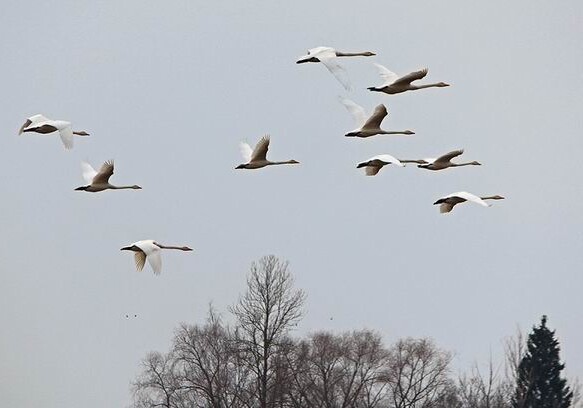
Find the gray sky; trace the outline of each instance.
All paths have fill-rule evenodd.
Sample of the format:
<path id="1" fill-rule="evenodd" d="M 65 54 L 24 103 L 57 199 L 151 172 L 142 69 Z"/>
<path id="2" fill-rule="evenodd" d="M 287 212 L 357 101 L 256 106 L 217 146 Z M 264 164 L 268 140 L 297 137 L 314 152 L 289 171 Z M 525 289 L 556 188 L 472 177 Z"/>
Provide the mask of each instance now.
<path id="1" fill-rule="evenodd" d="M 139 361 L 150 350 L 166 351 L 177 323 L 203 321 L 210 300 L 224 313 L 244 289 L 249 262 L 271 252 L 289 260 L 298 285 L 308 293 L 307 312 L 297 335 L 317 330 L 377 329 L 390 342 L 401 336 L 431 336 L 442 347 L 456 352 L 456 369 L 502 354 L 501 339 L 513 333 L 517 325 L 528 331 L 545 312 L 558 334 L 570 376 L 583 376 L 582 276 L 583 226 L 581 175 L 583 62 L 582 39 L 583 4 L 579 1 L 369 1 L 365 3 L 342 1 L 73 1 L 12 2 L 3 5 L 0 21 L 3 99 L 0 173 L 2 177 L 0 270 L 0 393 L 3 405 L 14 407 L 120 407 L 130 403 L 129 383 L 140 370 Z M 390 129 L 413 128 L 418 134 L 408 137 L 343 138 L 355 125 L 336 97 L 346 93 L 322 65 L 294 63 L 306 50 L 321 44 L 347 51 L 376 51 L 377 57 L 342 60 L 356 90 L 348 96 L 368 109 L 385 102 L 390 113 L 383 127 Z M 432 157 L 457 148 L 465 148 L 464 159 L 481 161 L 484 165 L 434 173 L 414 168 L 384 168 L 377 177 L 365 177 L 355 163 L 384 152 L 400 157 Z M 391 96 L 367 92 L 366 87 L 380 84 L 373 61 L 401 73 L 429 66 L 427 81 L 447 81 L 452 87 Z M 191 245 L 195 253 L 164 252 L 162 276 L 135 272 L 132 256 L 118 248 L 148 237 L 168 244 Z M 57 136 L 16 135 L 26 117 L 36 113 L 73 122 L 74 128 L 91 132 L 91 138 L 78 139 L 73 151 L 65 153 Z M 83 183 L 79 162 L 84 159 L 97 166 L 109 158 L 117 161 L 112 183 L 141 185 L 143 189 L 92 194 L 72 191 Z M 254 144 L 265 132 L 272 135 L 270 156 L 277 160 L 296 159 L 302 164 L 238 172 L 240 139 Z M 445 217 L 431 204 L 441 196 L 459 190 L 507 196 L 489 209 L 464 204 Z"/>

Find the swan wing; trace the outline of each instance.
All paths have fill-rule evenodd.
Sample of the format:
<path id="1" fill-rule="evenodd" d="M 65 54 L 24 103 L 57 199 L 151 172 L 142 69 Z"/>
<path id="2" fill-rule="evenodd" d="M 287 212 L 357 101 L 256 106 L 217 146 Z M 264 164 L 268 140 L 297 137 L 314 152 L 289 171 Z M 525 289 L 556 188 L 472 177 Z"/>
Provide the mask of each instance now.
<path id="1" fill-rule="evenodd" d="M 381 123 L 388 114 L 386 107 L 382 104 L 376 107 L 373 113 L 364 124 L 362 128 L 376 129 L 380 128 Z"/>
<path id="2" fill-rule="evenodd" d="M 82 174 L 83 178 L 88 184 L 92 184 L 94 178 L 97 174 L 97 172 L 89 163 L 85 162 L 81 162 Z"/>
<path id="3" fill-rule="evenodd" d="M 410 73 L 404 76 L 399 78 L 395 81 L 392 83 L 397 84 L 409 84 L 414 81 L 417 80 L 424 78 L 427 74 L 429 69 L 425 68 L 424 69 Z"/>
<path id="4" fill-rule="evenodd" d="M 441 156 L 434 160 L 434 164 L 436 162 L 443 163 L 447 163 L 451 161 L 451 159 L 452 159 L 464 153 L 464 149 L 459 149 L 461 150 L 457 150 L 449 152 Z"/>
<path id="5" fill-rule="evenodd" d="M 159 275 L 161 272 L 162 264 L 161 253 L 160 249 L 156 249 L 151 252 L 147 257 L 149 263 L 155 275 Z"/>
<path id="6" fill-rule="evenodd" d="M 450 194 L 450 195 L 446 197 L 458 197 L 463 199 L 467 201 L 475 203 L 485 207 L 491 206 L 479 197 L 471 193 L 467 192 L 458 192 L 456 193 Z"/>
<path id="7" fill-rule="evenodd" d="M 383 87 L 392 84 L 399 79 L 399 75 L 398 75 L 382 65 L 377 63 L 373 63 L 377 68 L 379 72 L 379 74 L 384 81 Z"/>
<path id="8" fill-rule="evenodd" d="M 317 58 L 334 76 L 343 86 L 348 92 L 352 89 L 350 81 L 346 72 L 344 68 L 339 64 L 336 56 L 334 52 L 330 51 L 331 52 L 320 53 Z"/>
<path id="9" fill-rule="evenodd" d="M 268 135 L 264 135 L 260 140 L 255 147 L 255 148 L 252 153 L 250 161 L 267 160 L 266 157 L 268 151 L 270 140 L 270 136 Z"/>
<path id="10" fill-rule="evenodd" d="M 391 155 L 387 154 L 381 154 L 383 155 L 378 155 L 373 157 L 369 159 L 369 161 L 376 160 L 382 161 L 383 162 L 387 164 L 394 164 L 401 167 L 405 167 L 405 165 L 398 159 Z"/>
<path id="11" fill-rule="evenodd" d="M 30 117 L 26 120 L 19 130 L 18 134 L 22 134 L 24 130 L 25 129 L 31 126 L 36 126 L 41 123 L 50 121 L 51 120 L 47 118 L 40 114 L 38 114 Z"/>
<path id="12" fill-rule="evenodd" d="M 59 129 L 59 134 L 62 142 L 65 148 L 65 149 L 70 150 L 73 146 L 73 133 L 72 129 L 70 125 L 63 127 Z"/>
<path id="13" fill-rule="evenodd" d="M 366 166 L 365 169 L 365 174 L 368 176 L 375 176 L 380 170 L 383 166 Z"/>
<path id="14" fill-rule="evenodd" d="M 239 144 L 241 154 L 244 160 L 247 162 L 251 161 L 251 159 L 253 151 L 251 147 L 248 143 L 244 142 L 240 142 L 240 146 Z"/>
<path id="15" fill-rule="evenodd" d="M 454 203 L 446 202 L 440 204 L 440 213 L 448 213 L 452 210 L 455 205 Z"/>
<path id="16" fill-rule="evenodd" d="M 134 252 L 134 258 L 137 271 L 142 271 L 145 264 L 146 258 L 146 254 L 140 251 L 141 252 Z"/>
<path id="17" fill-rule="evenodd" d="M 366 121 L 366 113 L 363 107 L 359 105 L 353 101 L 347 98 L 338 95 L 338 100 L 343 104 L 348 111 L 353 117 L 358 127 L 362 127 Z"/>
<path id="18" fill-rule="evenodd" d="M 93 183 L 98 184 L 107 184 L 109 181 L 109 179 L 114 172 L 114 163 L 111 159 L 110 161 L 106 161 L 101 167 L 98 173 L 94 176 L 93 181 Z"/>

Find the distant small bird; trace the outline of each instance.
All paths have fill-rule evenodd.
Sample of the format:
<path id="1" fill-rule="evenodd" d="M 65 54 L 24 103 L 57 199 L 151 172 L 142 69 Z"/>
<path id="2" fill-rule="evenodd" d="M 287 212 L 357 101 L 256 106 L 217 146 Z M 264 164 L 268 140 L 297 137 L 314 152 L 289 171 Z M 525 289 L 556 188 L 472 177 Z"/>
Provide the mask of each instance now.
<path id="1" fill-rule="evenodd" d="M 129 246 L 121 248 L 122 252 L 124 250 L 134 251 L 135 262 L 137 271 L 142 271 L 146 260 L 147 259 L 155 275 L 160 275 L 162 264 L 160 250 L 163 249 L 174 249 L 184 251 L 193 251 L 193 249 L 186 246 L 179 247 L 177 246 L 166 246 L 158 243 L 152 240 L 142 240 L 134 243 Z"/>
<path id="2" fill-rule="evenodd" d="M 380 155 L 374 156 L 369 159 L 368 160 L 358 164 L 357 168 L 365 167 L 365 174 L 368 176 L 375 176 L 380 170 L 384 166 L 390 164 L 394 164 L 400 167 L 406 166 L 398 159 L 392 156 L 387 154 Z"/>
<path id="3" fill-rule="evenodd" d="M 455 205 L 468 201 L 486 207 L 492 206 L 483 200 L 500 200 L 506 198 L 499 195 L 479 197 L 473 194 L 466 192 L 456 192 L 443 197 L 434 202 L 434 205 L 440 204 L 440 213 L 448 213 L 452 210 Z"/>
<path id="4" fill-rule="evenodd" d="M 40 114 L 38 114 L 28 118 L 19 130 L 19 135 L 26 132 L 33 132 L 43 134 L 49 134 L 58 131 L 62 142 L 66 150 L 72 149 L 74 143 L 73 138 L 74 135 L 83 136 L 89 136 L 89 133 L 82 131 L 73 131 L 70 122 L 59 120 L 52 120 L 47 118 Z"/>
<path id="5" fill-rule="evenodd" d="M 398 94 L 406 91 L 417 90 L 432 87 L 446 87 L 451 85 L 443 82 L 419 85 L 413 85 L 412 82 L 423 78 L 428 74 L 428 68 L 413 72 L 401 77 L 380 64 L 374 64 L 378 69 L 381 77 L 384 79 L 384 83 L 378 87 L 370 87 L 366 89 L 371 91 L 382 92 L 388 94 Z"/>
<path id="6" fill-rule="evenodd" d="M 269 161 L 266 157 L 268 151 L 270 140 L 270 136 L 265 134 L 256 145 L 254 150 L 252 150 L 248 143 L 242 142 L 240 144 L 241 153 L 243 157 L 247 162 L 239 165 L 234 169 L 258 169 L 270 165 L 293 164 L 299 164 L 299 162 L 295 160 L 291 160 L 275 162 Z"/>
<path id="7" fill-rule="evenodd" d="M 298 64 L 306 63 L 310 62 L 315 63 L 321 62 L 335 77 L 344 87 L 347 90 L 351 90 L 351 84 L 344 68 L 337 62 L 337 57 L 369 56 L 373 56 L 377 55 L 371 51 L 351 53 L 341 52 L 329 47 L 320 46 L 320 47 L 313 48 L 307 51 L 307 55 L 301 57 L 295 62 Z"/>
<path id="8" fill-rule="evenodd" d="M 437 158 L 433 158 L 418 160 L 407 160 L 403 162 L 411 162 L 418 163 L 417 167 L 426 169 L 431 170 L 442 170 L 451 167 L 458 167 L 472 165 L 481 165 L 481 163 L 474 161 L 461 163 L 457 163 L 451 162 L 451 158 L 452 159 L 464 153 L 464 149 L 460 149 L 445 154 Z"/>
<path id="9" fill-rule="evenodd" d="M 81 164 L 83 177 L 88 184 L 87 186 L 82 186 L 75 189 L 75 191 L 98 192 L 108 189 L 112 189 L 116 190 L 121 189 L 141 189 L 141 187 L 137 185 L 127 186 L 114 186 L 109 183 L 109 179 L 114 172 L 114 161 L 106 161 L 101 167 L 98 173 L 90 164 L 83 162 Z"/>
<path id="10" fill-rule="evenodd" d="M 367 118 L 364 108 L 351 100 L 343 97 L 339 97 L 339 101 L 345 106 L 348 111 L 353 117 L 359 128 L 345 134 L 348 137 L 359 137 L 364 138 L 376 135 L 387 135 L 398 134 L 411 135 L 415 133 L 409 130 L 399 131 L 387 131 L 380 128 L 381 123 L 388 114 L 386 107 L 382 104 L 376 107 L 373 114 L 367 119 Z"/>

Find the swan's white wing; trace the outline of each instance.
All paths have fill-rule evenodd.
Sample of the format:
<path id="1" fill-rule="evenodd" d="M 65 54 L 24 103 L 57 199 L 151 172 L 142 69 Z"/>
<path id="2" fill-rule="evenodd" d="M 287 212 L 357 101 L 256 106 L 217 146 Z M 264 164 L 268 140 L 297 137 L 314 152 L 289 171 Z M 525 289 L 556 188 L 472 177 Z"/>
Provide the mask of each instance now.
<path id="1" fill-rule="evenodd" d="M 98 184 L 105 184 L 109 182 L 109 179 L 114 172 L 114 164 L 113 160 L 111 160 L 104 162 L 104 163 L 100 168 L 99 172 L 95 176 L 93 181 Z"/>
<path id="2" fill-rule="evenodd" d="M 382 167 L 383 166 L 366 166 L 365 169 L 365 174 L 368 176 L 374 176 L 379 172 Z"/>
<path id="3" fill-rule="evenodd" d="M 266 156 L 268 151 L 270 140 L 270 136 L 268 135 L 264 135 L 260 140 L 255 147 L 255 148 L 252 153 L 251 157 L 251 161 L 264 160 L 266 160 Z"/>
<path id="4" fill-rule="evenodd" d="M 449 213 L 453 208 L 455 204 L 445 202 L 440 204 L 440 213 Z"/>
<path id="5" fill-rule="evenodd" d="M 161 256 L 161 252 L 159 249 L 151 252 L 147 257 L 149 263 L 152 268 L 155 275 L 159 275 L 161 273 L 162 263 Z"/>
<path id="6" fill-rule="evenodd" d="M 32 122 L 30 123 L 33 125 L 35 125 L 39 123 L 50 121 L 51 120 L 47 118 L 40 114 L 39 114 L 29 117 L 28 120 Z"/>
<path id="7" fill-rule="evenodd" d="M 83 177 L 87 184 L 92 184 L 94 178 L 97 174 L 97 172 L 89 163 L 85 162 L 81 162 L 82 174 Z"/>
<path id="8" fill-rule="evenodd" d="M 485 207 L 491 206 L 479 197 L 475 195 L 468 192 L 458 192 L 456 193 L 450 194 L 450 195 L 446 197 L 459 197 L 471 202 L 478 204 Z"/>
<path id="9" fill-rule="evenodd" d="M 134 252 L 134 258 L 137 271 L 142 271 L 146 260 L 146 255 L 142 252 Z"/>
<path id="10" fill-rule="evenodd" d="M 390 164 L 394 164 L 401 167 L 405 167 L 405 165 L 398 159 L 388 154 L 384 154 L 380 155 L 377 155 L 368 160 L 379 160 L 386 163 Z"/>
<path id="11" fill-rule="evenodd" d="M 338 100 L 343 104 L 348 111 L 353 117 L 358 127 L 362 127 L 366 120 L 366 113 L 363 107 L 351 100 L 338 95 Z"/>
<path id="12" fill-rule="evenodd" d="M 450 160 L 464 153 L 464 149 L 459 149 L 461 150 L 457 150 L 449 152 L 441 156 L 434 160 L 434 162 L 442 162 L 446 163 L 450 162 Z"/>
<path id="13" fill-rule="evenodd" d="M 240 151 L 243 158 L 247 163 L 251 160 L 252 153 L 253 151 L 251 147 L 248 143 L 244 142 L 240 142 Z"/>
<path id="14" fill-rule="evenodd" d="M 347 74 L 345 70 L 338 62 L 337 58 L 334 53 L 334 55 L 330 57 L 317 56 L 318 58 L 323 65 L 328 69 L 343 86 L 347 91 L 351 91 L 352 87 L 349 79 Z"/>
<path id="15" fill-rule="evenodd" d="M 393 83 L 399 79 L 399 75 L 391 71 L 382 65 L 381 65 L 377 63 L 373 63 L 377 68 L 379 72 L 379 74 L 384 81 L 383 87 L 389 85 Z"/>
<path id="16" fill-rule="evenodd" d="M 362 128 L 373 129 L 380 129 L 381 124 L 384 119 L 388 114 L 386 107 L 382 104 L 376 107 L 372 115 L 367 119 Z"/>
<path id="17" fill-rule="evenodd" d="M 70 150 L 73 146 L 73 134 L 71 126 L 65 126 L 59 130 L 60 137 L 65 149 Z"/>

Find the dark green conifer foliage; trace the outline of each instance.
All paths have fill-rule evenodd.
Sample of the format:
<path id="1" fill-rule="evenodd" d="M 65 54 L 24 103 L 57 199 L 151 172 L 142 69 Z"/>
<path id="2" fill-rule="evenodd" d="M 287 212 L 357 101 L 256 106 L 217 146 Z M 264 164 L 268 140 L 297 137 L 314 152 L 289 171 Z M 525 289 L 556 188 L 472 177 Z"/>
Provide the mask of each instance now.
<path id="1" fill-rule="evenodd" d="M 560 377 L 564 367 L 559 358 L 559 343 L 555 338 L 555 332 L 548 329 L 546 325 L 547 317 L 542 315 L 540 327 L 534 327 L 528 338 L 526 352 L 519 365 L 517 376 L 517 387 L 512 402 L 513 408 L 570 408 L 573 395 L 566 383 L 566 379 Z"/>

